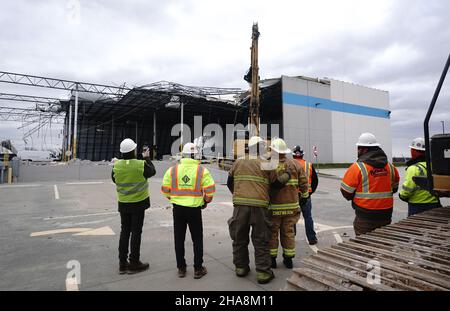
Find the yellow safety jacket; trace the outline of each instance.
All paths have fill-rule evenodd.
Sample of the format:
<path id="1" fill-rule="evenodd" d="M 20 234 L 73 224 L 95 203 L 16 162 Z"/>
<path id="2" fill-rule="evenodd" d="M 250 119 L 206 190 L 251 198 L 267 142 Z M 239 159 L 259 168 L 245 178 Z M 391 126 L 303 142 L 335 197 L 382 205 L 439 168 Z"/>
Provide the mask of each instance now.
<path id="1" fill-rule="evenodd" d="M 426 190 L 420 189 L 413 180 L 413 176 L 427 176 L 426 162 L 419 162 L 415 164 L 408 167 L 403 185 L 402 184 L 402 189 L 399 194 L 402 199 L 409 202 L 414 204 L 429 203 L 436 203 L 439 201 L 438 198 Z"/>
<path id="2" fill-rule="evenodd" d="M 208 169 L 200 165 L 199 166 L 199 161 L 188 158 L 182 158 L 180 163 L 168 169 L 163 178 L 163 183 L 161 189 L 162 194 L 170 199 L 171 203 L 182 206 L 195 208 L 205 205 L 204 196 L 212 198 L 215 192 L 215 183 Z"/>
<path id="3" fill-rule="evenodd" d="M 113 169 L 117 193 L 118 201 L 124 203 L 132 203 L 139 202 L 149 197 L 148 183 L 146 178 L 143 176 L 145 161 L 134 159 L 129 159 L 127 160 L 119 160 L 115 162 Z"/>

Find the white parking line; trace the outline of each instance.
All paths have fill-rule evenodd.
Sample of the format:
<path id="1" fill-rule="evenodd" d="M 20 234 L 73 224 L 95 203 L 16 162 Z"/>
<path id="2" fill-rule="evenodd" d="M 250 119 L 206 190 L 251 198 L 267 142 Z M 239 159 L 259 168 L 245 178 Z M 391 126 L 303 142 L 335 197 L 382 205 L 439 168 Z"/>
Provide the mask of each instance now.
<path id="1" fill-rule="evenodd" d="M 102 184 L 105 182 L 72 182 L 68 183 L 64 183 L 67 185 L 89 185 Z"/>
<path id="2" fill-rule="evenodd" d="M 67 278 L 66 281 L 66 291 L 79 291 L 77 280 L 76 278 Z"/>
<path id="3" fill-rule="evenodd" d="M 318 250 L 317 246 L 313 245 L 309 245 L 309 247 L 315 252 L 313 253 L 317 253 L 319 249 Z"/>
<path id="4" fill-rule="evenodd" d="M 117 212 L 106 212 L 102 213 L 98 213 L 86 214 L 79 215 L 65 216 L 49 217 L 42 219 L 45 220 L 64 219 L 76 218 L 83 217 L 95 216 L 106 215 L 114 215 L 119 213 Z"/>
<path id="5" fill-rule="evenodd" d="M 4 185 L 0 186 L 0 190 L 2 188 L 14 188 L 31 187 L 38 187 L 43 185 L 39 184 L 28 184 L 22 185 L 18 184 L 20 185 Z"/>
<path id="6" fill-rule="evenodd" d="M 333 234 L 335 238 L 338 243 L 342 243 L 343 241 L 339 234 L 335 232 L 333 232 Z"/>
<path id="7" fill-rule="evenodd" d="M 59 198 L 59 194 L 58 190 L 57 185 L 54 185 L 54 189 L 55 199 L 58 200 L 59 200 L 60 196 Z"/>

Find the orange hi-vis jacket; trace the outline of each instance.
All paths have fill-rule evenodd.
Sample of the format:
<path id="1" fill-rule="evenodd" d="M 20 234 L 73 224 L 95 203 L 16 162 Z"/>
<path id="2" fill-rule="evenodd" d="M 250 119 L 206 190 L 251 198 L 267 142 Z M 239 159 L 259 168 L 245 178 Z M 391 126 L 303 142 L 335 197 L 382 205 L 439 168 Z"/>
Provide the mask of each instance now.
<path id="1" fill-rule="evenodd" d="M 360 162 L 356 162 L 351 165 L 345 174 L 341 184 L 341 189 L 349 193 L 354 193 L 353 203 L 361 208 L 371 210 L 385 210 L 393 208 L 393 193 L 394 189 L 398 189 L 399 180 L 400 180 L 398 171 L 391 163 L 387 163 L 384 168 L 376 168 L 366 163 Z"/>
<path id="2" fill-rule="evenodd" d="M 295 158 L 295 159 L 300 165 L 304 170 L 308 179 L 308 192 L 311 193 L 312 193 L 312 186 L 311 188 L 312 182 L 312 176 L 313 172 L 312 163 L 306 161 L 306 160 L 298 158 Z M 300 193 L 300 190 L 299 191 Z"/>

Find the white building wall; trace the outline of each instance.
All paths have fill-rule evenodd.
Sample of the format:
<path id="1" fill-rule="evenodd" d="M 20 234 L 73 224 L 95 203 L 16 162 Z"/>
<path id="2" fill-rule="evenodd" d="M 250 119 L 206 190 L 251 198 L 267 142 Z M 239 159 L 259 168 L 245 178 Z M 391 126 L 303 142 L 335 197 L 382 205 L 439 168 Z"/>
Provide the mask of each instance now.
<path id="1" fill-rule="evenodd" d="M 373 113 L 373 110 L 366 111 L 366 107 L 377 108 L 376 113 L 390 110 L 388 92 L 373 89 L 336 80 L 330 80 L 330 85 L 294 77 L 282 76 L 283 105 L 283 124 L 284 136 L 289 146 L 300 144 L 305 151 L 305 156 L 307 160 L 313 161 L 312 150 L 313 145 L 317 146 L 319 153 L 319 162 L 326 163 L 350 163 L 355 161 L 357 152 L 355 144 L 360 134 L 364 132 L 372 132 L 377 137 L 388 157 L 392 158 L 390 119 L 386 118 L 367 115 Z M 289 94 L 295 94 L 294 101 Z M 349 108 L 353 113 L 348 112 Z"/>

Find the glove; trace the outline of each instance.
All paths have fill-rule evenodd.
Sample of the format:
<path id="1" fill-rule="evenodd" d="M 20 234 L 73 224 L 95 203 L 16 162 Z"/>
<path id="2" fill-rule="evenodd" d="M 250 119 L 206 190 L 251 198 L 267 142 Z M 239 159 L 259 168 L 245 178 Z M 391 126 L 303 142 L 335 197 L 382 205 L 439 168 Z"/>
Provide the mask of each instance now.
<path id="1" fill-rule="evenodd" d="M 205 203 L 199 208 L 203 210 L 204 209 L 207 207 L 207 203 Z"/>
<path id="2" fill-rule="evenodd" d="M 290 180 L 292 175 L 291 171 L 287 168 L 285 170 L 281 171 L 279 171 L 277 175 L 278 175 L 277 180 L 283 185 L 284 185 Z"/>

